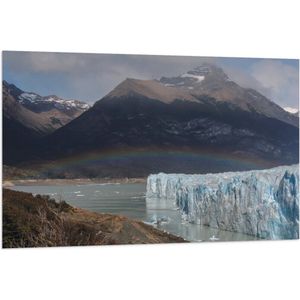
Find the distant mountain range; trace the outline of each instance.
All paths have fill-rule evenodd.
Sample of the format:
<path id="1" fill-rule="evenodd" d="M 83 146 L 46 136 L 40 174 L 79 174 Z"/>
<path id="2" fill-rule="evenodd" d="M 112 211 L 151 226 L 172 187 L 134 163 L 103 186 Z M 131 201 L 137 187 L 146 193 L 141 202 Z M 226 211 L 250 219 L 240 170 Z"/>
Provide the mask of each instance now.
<path id="1" fill-rule="evenodd" d="M 76 100 L 68 100 L 60 98 L 55 95 L 45 96 L 41 96 L 32 92 L 25 92 L 21 90 L 14 85 L 3 81 L 3 90 L 4 108 L 14 102 L 18 107 L 22 107 L 23 115 L 27 114 L 30 115 L 30 122 L 24 122 L 25 116 L 15 116 L 15 119 L 22 123 L 27 127 L 29 127 L 35 130 L 42 135 L 48 134 L 65 125 L 84 112 L 89 109 L 90 106 L 86 103 Z M 39 123 L 32 126 L 28 123 Z"/>
<path id="2" fill-rule="evenodd" d="M 40 138 L 53 132 L 57 129 L 65 125 L 88 109 L 90 106 L 83 102 L 76 100 L 65 100 L 55 96 L 49 96 L 43 97 L 35 93 L 25 92 L 14 85 L 3 81 L 2 85 L 3 111 L 3 118 L 4 162 L 13 163 L 21 158 L 24 160 L 38 143 Z"/>
<path id="3" fill-rule="evenodd" d="M 255 90 L 243 88 L 234 82 L 216 65 L 205 64 L 176 77 L 163 77 L 159 80 L 126 79 L 107 95 L 89 108 L 80 102 L 81 113 L 71 121 L 52 132 L 40 138 L 27 157 L 13 159 L 8 162 L 14 165 L 18 162 L 27 160 L 29 164 L 48 163 L 52 166 L 45 176 L 78 177 L 86 176 L 95 177 L 133 177 L 146 176 L 152 172 L 214 172 L 264 167 L 298 162 L 299 132 L 299 118 L 283 109 Z M 41 97 L 33 93 L 23 93 L 16 95 L 11 92 L 9 97 L 14 98 L 21 107 L 32 113 L 42 114 L 51 103 L 57 109 L 57 104 L 66 114 L 77 102 L 56 101 L 54 96 Z M 62 164 L 67 160 L 69 164 Z M 39 126 L 35 124 L 30 128 Z"/>

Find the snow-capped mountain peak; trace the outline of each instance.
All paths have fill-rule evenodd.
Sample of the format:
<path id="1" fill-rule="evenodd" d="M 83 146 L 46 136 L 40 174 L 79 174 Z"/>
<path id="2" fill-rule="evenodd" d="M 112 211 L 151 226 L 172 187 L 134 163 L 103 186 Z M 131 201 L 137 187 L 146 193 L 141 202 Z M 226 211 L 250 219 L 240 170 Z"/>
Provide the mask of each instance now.
<path id="1" fill-rule="evenodd" d="M 205 80 L 222 82 L 225 81 L 230 81 L 229 77 L 224 73 L 222 69 L 212 64 L 205 63 L 205 64 L 198 66 L 193 69 L 186 72 L 176 77 L 161 77 L 160 82 L 166 86 L 180 87 L 191 90 L 194 89 L 201 89 Z"/>
<path id="2" fill-rule="evenodd" d="M 25 106 L 28 106 L 28 108 L 38 111 L 48 110 L 56 108 L 56 109 L 65 111 L 76 110 L 84 111 L 90 108 L 88 104 L 78 100 L 70 99 L 66 100 L 54 95 L 45 96 L 41 96 L 35 93 L 31 92 L 23 92 L 17 97 L 18 102 Z"/>
<path id="3" fill-rule="evenodd" d="M 27 92 L 20 89 L 13 84 L 3 81 L 2 85 L 3 95 L 5 101 L 5 107 L 7 115 L 12 119 L 16 118 L 21 124 L 40 135 L 48 134 L 65 125 L 82 114 L 91 107 L 87 103 L 77 100 L 72 99 L 66 100 L 54 95 L 42 96 L 33 92 Z"/>
<path id="4" fill-rule="evenodd" d="M 180 75 L 176 77 L 161 77 L 160 82 L 164 85 L 170 87 L 181 87 L 191 89 L 193 89 L 195 85 L 199 85 L 205 78 L 206 75 L 210 72 L 209 68 L 200 66 L 196 68 Z"/>

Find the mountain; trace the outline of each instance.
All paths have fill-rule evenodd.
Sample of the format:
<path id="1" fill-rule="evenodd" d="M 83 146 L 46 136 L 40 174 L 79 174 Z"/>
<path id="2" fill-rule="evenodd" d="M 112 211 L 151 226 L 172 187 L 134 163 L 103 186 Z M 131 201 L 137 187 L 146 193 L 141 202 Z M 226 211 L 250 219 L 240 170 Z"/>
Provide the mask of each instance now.
<path id="1" fill-rule="evenodd" d="M 12 95 L 6 85 L 3 85 L 2 97 L 3 101 L 3 161 L 8 164 L 15 163 L 23 160 L 32 158 L 31 154 L 36 144 L 39 137 L 48 130 L 47 125 L 42 117 L 35 113 L 30 111 L 17 102 L 13 94 Z"/>
<path id="2" fill-rule="evenodd" d="M 3 93 L 10 96 L 24 108 L 31 112 L 35 113 L 35 115 L 31 114 L 31 118 L 36 120 L 43 125 L 37 131 L 41 134 L 48 134 L 65 125 L 88 109 L 89 109 L 89 105 L 81 101 L 75 100 L 66 100 L 58 97 L 54 95 L 48 96 L 41 96 L 35 93 L 31 92 L 25 92 L 20 89 L 14 85 L 3 81 Z"/>
<path id="3" fill-rule="evenodd" d="M 107 95 L 95 103 L 94 106 L 69 123 L 43 139 L 37 155 L 41 161 L 51 162 L 47 176 L 128 177 L 146 176 L 150 173 L 161 172 L 201 173 L 208 172 L 219 172 L 267 167 L 298 162 L 299 133 L 298 119 L 253 89 L 244 89 L 229 79 L 222 69 L 211 65 L 204 65 L 177 77 L 168 78 L 164 77 L 159 80 L 126 79 Z"/>
<path id="4" fill-rule="evenodd" d="M 119 85 L 106 96 L 110 98 L 133 95 L 142 95 L 150 99 L 157 99 L 166 103 L 170 103 L 177 99 L 201 102 L 200 97 L 207 96 L 212 98 L 221 103 L 225 102 L 247 112 L 254 112 L 265 116 L 269 118 L 274 118 L 297 127 L 299 120 L 279 106 L 255 90 L 241 87 L 230 79 L 221 68 L 211 64 L 204 64 L 176 77 L 162 77 L 159 81 L 153 80 L 147 80 L 127 79 Z"/>
<path id="5" fill-rule="evenodd" d="M 299 126 L 298 124 L 299 120 L 287 112 L 282 108 L 255 90 L 248 88 L 243 88 L 229 78 L 220 67 L 210 64 L 204 64 L 186 73 L 176 77 L 161 77 L 160 82 L 168 87 L 175 87 L 181 90 L 190 91 L 191 94 L 197 97 L 207 95 L 214 98 L 216 101 L 229 103 L 239 107 L 242 111 L 254 112 L 265 116 L 269 118 L 274 118 L 295 126 Z"/>
<path id="6" fill-rule="evenodd" d="M 28 109 L 22 105 L 17 101 L 16 94 L 16 89 L 12 90 L 11 87 L 4 82 L 2 87 L 3 103 L 3 114 L 4 118 L 9 120 L 12 122 L 17 123 L 25 127 L 31 131 L 36 135 L 41 135 L 52 130 L 52 127 L 43 116 L 32 111 Z"/>
<path id="7" fill-rule="evenodd" d="M 86 104 L 66 101 L 66 105 L 63 100 L 56 98 L 51 101 L 49 97 L 33 96 L 31 104 L 26 102 L 27 93 L 25 93 L 14 85 L 8 83 L 3 80 L 2 87 L 3 111 L 3 156 L 4 162 L 9 164 L 18 162 L 35 157 L 33 153 L 38 144 L 41 137 L 50 133 L 69 122 L 77 116 L 87 109 Z"/>
<path id="8" fill-rule="evenodd" d="M 156 99 L 162 102 L 167 104 L 171 103 L 175 100 L 178 99 L 197 102 L 196 98 L 195 98 L 189 93 L 183 90 L 171 88 L 166 85 L 163 85 L 159 82 L 154 80 L 144 80 L 132 79 L 128 78 L 121 83 L 104 98 L 114 98 L 142 96 L 151 99 Z"/>

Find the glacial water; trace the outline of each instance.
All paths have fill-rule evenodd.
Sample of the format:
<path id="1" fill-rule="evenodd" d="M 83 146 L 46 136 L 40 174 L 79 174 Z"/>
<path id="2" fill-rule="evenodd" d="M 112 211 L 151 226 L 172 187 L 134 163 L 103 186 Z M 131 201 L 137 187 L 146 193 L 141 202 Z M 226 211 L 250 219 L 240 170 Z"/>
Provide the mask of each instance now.
<path id="1" fill-rule="evenodd" d="M 99 212 L 123 215 L 134 219 L 138 219 L 150 224 L 158 228 L 182 237 L 190 241 L 198 242 L 203 241 L 232 241 L 253 240 L 255 237 L 243 234 L 215 229 L 206 226 L 202 226 L 182 221 L 179 210 L 166 208 L 161 201 L 151 200 L 151 205 L 146 205 L 146 184 L 142 183 L 129 184 L 109 183 L 101 184 L 65 185 L 52 185 L 13 186 L 12 189 L 19 191 L 29 192 L 35 194 L 47 195 L 57 200 L 64 200 L 71 205 L 92 211 Z"/>

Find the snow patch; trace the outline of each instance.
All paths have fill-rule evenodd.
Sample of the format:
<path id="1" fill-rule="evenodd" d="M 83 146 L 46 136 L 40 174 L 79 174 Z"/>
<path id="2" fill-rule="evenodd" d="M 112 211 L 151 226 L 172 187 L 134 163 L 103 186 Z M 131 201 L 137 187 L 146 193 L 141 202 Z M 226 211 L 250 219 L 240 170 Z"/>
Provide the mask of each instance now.
<path id="1" fill-rule="evenodd" d="M 294 114 L 298 112 L 299 110 L 297 108 L 289 107 L 284 107 L 283 109 L 288 112 Z"/>
<path id="2" fill-rule="evenodd" d="M 187 73 L 180 75 L 180 77 L 185 78 L 191 78 L 195 79 L 199 82 L 203 81 L 205 78 L 205 76 L 199 75 L 195 75 Z"/>
<path id="3" fill-rule="evenodd" d="M 23 94 L 19 95 L 19 99 L 22 100 L 27 100 L 31 102 L 34 102 L 38 96 L 38 95 L 34 93 L 30 93 L 24 92 L 26 93 L 21 93 Z"/>
<path id="4" fill-rule="evenodd" d="M 43 97 L 37 94 L 29 92 L 25 92 L 18 96 L 20 103 L 24 103 L 24 102 L 28 101 L 35 105 L 42 104 L 44 103 L 51 104 L 55 107 L 60 110 L 68 110 L 75 109 L 86 110 L 90 108 L 88 104 L 81 102 L 77 100 L 70 99 L 68 100 L 62 99 L 56 96 L 47 96 Z"/>

